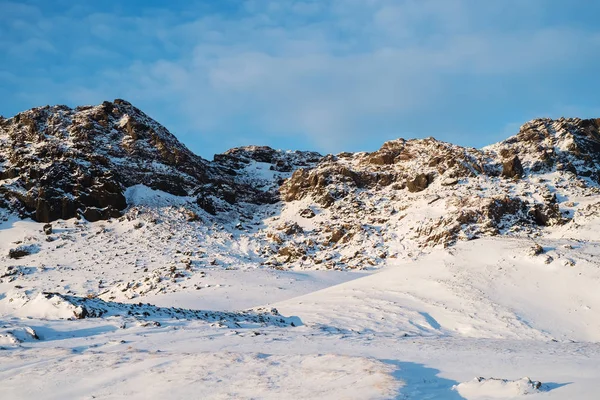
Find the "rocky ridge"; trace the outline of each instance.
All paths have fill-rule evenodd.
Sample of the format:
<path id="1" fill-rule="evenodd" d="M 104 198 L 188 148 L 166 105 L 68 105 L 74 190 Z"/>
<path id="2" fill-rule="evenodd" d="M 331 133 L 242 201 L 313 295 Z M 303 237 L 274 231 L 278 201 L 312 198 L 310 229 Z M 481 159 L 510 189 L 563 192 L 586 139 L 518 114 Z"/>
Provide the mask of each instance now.
<path id="1" fill-rule="evenodd" d="M 119 217 L 127 206 L 124 192 L 127 187 L 140 184 L 178 196 L 192 196 L 202 208 L 213 214 L 231 209 L 233 204 L 243 202 L 259 204 L 277 201 L 268 191 L 254 186 L 237 177 L 236 169 L 252 158 L 272 161 L 280 171 L 295 168 L 295 154 L 304 166 L 318 157 L 315 153 L 278 153 L 272 150 L 256 147 L 230 150 L 211 163 L 194 154 L 176 139 L 168 130 L 126 101 L 118 99 L 95 106 L 85 106 L 72 109 L 65 106 L 39 107 L 20 113 L 9 119 L 0 118 L 0 133 L 1 191 L 4 201 L 4 206 L 41 222 L 48 222 L 82 216 L 89 221 Z"/>
<path id="2" fill-rule="evenodd" d="M 241 262 L 258 263 L 280 268 L 369 268 L 389 257 L 410 257 L 426 248 L 489 235 L 537 235 L 549 226 L 576 224 L 577 217 L 597 210 L 600 179 L 600 120 L 562 119 L 540 119 L 525 123 L 516 136 L 482 149 L 466 148 L 429 138 L 412 140 L 397 139 L 383 144 L 378 151 L 321 156 L 314 152 L 287 152 L 256 146 L 231 149 L 209 161 L 193 154 L 162 126 L 126 101 L 117 100 L 92 107 L 69 108 L 62 106 L 36 108 L 0 121 L 0 191 L 5 209 L 43 223 L 76 217 L 91 221 L 118 219 L 142 234 L 184 238 L 196 255 L 207 251 L 213 240 L 229 240 L 238 245 L 211 254 L 210 260 L 189 261 L 237 268 Z M 164 203 L 140 201 L 130 191 L 137 187 L 149 188 L 151 196 L 163 192 Z M 138 281 L 125 288 L 147 287 L 146 281 Z"/>

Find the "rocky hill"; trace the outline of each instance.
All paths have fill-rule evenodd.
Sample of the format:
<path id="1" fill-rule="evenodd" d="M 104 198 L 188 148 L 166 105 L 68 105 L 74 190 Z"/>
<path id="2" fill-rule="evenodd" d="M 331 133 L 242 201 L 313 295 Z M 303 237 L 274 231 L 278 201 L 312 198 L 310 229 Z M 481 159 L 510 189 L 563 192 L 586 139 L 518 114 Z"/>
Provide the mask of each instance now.
<path id="1" fill-rule="evenodd" d="M 140 184 L 178 196 L 195 196 L 199 205 L 211 213 L 229 209 L 228 205 L 242 201 L 259 204 L 277 201 L 269 191 L 249 184 L 235 172 L 250 160 L 273 163 L 275 170 L 290 170 L 296 167 L 296 160 L 304 167 L 320 157 L 315 153 L 278 153 L 270 149 L 251 147 L 244 149 L 234 149 L 218 157 L 211 163 L 192 153 L 161 125 L 123 99 L 93 107 L 87 106 L 71 109 L 65 106 L 41 107 L 22 112 L 9 119 L 0 119 L 0 160 L 2 164 L 0 189 L 3 195 L 4 206 L 41 222 L 48 222 L 82 216 L 89 221 L 119 217 L 127 205 L 124 192 L 127 187 Z"/>
<path id="2" fill-rule="evenodd" d="M 597 212 L 600 181 L 600 120 L 562 119 L 540 119 L 526 123 L 514 137 L 482 149 L 466 148 L 429 138 L 414 140 L 397 139 L 383 144 L 378 151 L 321 156 L 316 152 L 282 151 L 256 146 L 231 149 L 209 161 L 194 154 L 161 125 L 123 99 L 72 109 L 62 106 L 35 108 L 0 121 L 0 191 L 5 211 L 43 223 L 76 218 L 88 221 L 115 220 L 122 224 L 138 220 L 153 223 L 148 235 L 159 235 L 158 231 L 197 239 L 187 241 L 196 253 L 211 253 L 211 262 L 226 266 L 249 262 L 281 268 L 369 268 L 389 257 L 408 257 L 431 246 L 449 246 L 457 241 L 495 235 L 536 235 L 549 226 L 575 224 L 577 216 Z M 238 245 L 217 252 L 209 246 L 221 234 Z"/>
<path id="3" fill-rule="evenodd" d="M 117 100 L 92 107 L 40 107 L 0 121 L 0 385 L 3 398 L 123 398 L 188 398 L 192 397 L 241 398 L 519 398 L 530 395 L 572 399 L 597 398 L 599 387 L 600 297 L 597 290 L 600 279 L 600 149 L 599 120 L 541 119 L 526 123 L 514 137 L 482 149 L 466 148 L 432 139 L 388 141 L 378 151 L 330 155 L 253 146 L 232 149 L 207 161 L 191 152 L 163 127 L 126 101 Z"/>

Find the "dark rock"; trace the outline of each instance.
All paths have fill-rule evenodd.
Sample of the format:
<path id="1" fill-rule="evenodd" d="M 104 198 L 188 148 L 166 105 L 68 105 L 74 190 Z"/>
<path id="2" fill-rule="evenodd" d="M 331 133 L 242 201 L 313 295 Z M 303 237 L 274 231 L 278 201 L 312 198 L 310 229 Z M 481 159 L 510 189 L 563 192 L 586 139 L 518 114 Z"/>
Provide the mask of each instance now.
<path id="1" fill-rule="evenodd" d="M 315 217 L 315 213 L 312 209 L 308 208 L 305 209 L 304 209 L 300 212 L 300 216 L 301 216 L 308 219 Z"/>
<path id="2" fill-rule="evenodd" d="M 500 224 L 504 217 L 510 216 L 519 218 L 520 217 L 524 217 L 527 205 L 518 197 L 503 196 L 492 198 L 485 202 L 482 208 L 484 218 L 493 221 L 496 225 Z"/>
<path id="3" fill-rule="evenodd" d="M 84 319 L 90 315 L 86 307 L 82 305 L 78 305 L 73 311 L 74 317 L 77 319 Z"/>
<path id="4" fill-rule="evenodd" d="M 411 192 L 419 192 L 426 189 L 433 180 L 431 176 L 426 174 L 418 174 L 413 180 L 407 181 L 406 185 L 407 189 Z"/>
<path id="5" fill-rule="evenodd" d="M 558 205 L 550 203 L 546 204 L 536 203 L 530 211 L 530 213 L 534 219 L 536 224 L 542 226 L 548 226 L 558 224 L 560 224 L 564 222 Z"/>
<path id="6" fill-rule="evenodd" d="M 533 256 L 537 256 L 543 254 L 544 252 L 544 248 L 538 244 L 536 244 L 530 249 L 529 254 Z"/>
<path id="7" fill-rule="evenodd" d="M 8 142 L 0 151 L 0 156 L 9 161 L 1 174 L 6 177 L 12 176 L 13 182 L 9 185 L 2 185 L 1 190 L 5 197 L 12 199 L 12 203 L 18 210 L 40 222 L 48 222 L 76 217 L 79 211 L 89 220 L 107 219 L 118 215 L 117 211 L 125 209 L 127 205 L 123 192 L 126 187 L 141 183 L 154 189 L 178 195 L 187 195 L 193 188 L 208 182 L 206 161 L 192 153 L 180 143 L 162 126 L 124 100 L 118 100 L 93 107 L 81 107 L 74 110 L 63 106 L 34 108 L 5 121 L 0 129 L 8 135 Z M 30 142 L 36 142 L 37 146 L 30 146 Z"/>
<path id="8" fill-rule="evenodd" d="M 215 206 L 211 199 L 207 197 L 203 197 L 199 196 L 196 200 L 196 204 L 202 208 L 203 210 L 212 215 L 216 215 L 217 213 Z"/>
<path id="9" fill-rule="evenodd" d="M 33 254 L 37 253 L 39 250 L 39 246 L 35 245 L 24 245 L 20 246 L 16 247 L 18 248 L 10 249 L 8 254 L 9 258 L 17 259 L 23 257 Z"/>
<path id="10" fill-rule="evenodd" d="M 51 235 L 53 232 L 52 224 L 48 224 L 50 223 L 43 225 L 43 230 L 46 235 Z"/>
<path id="11" fill-rule="evenodd" d="M 520 160 L 518 156 L 515 155 L 514 157 L 504 162 L 503 163 L 502 176 L 506 178 L 512 178 L 514 179 L 522 177 L 524 172 L 523 167 Z"/>
<path id="12" fill-rule="evenodd" d="M 105 220 L 111 218 L 118 218 L 122 215 L 119 211 L 109 207 L 102 209 L 95 207 L 87 207 L 82 213 L 83 217 L 90 222 L 95 222 L 101 220 Z"/>
<path id="13" fill-rule="evenodd" d="M 192 153 L 161 125 L 125 100 L 118 99 L 95 106 L 86 106 L 73 109 L 63 106 L 33 108 L 1 122 L 0 130 L 8 139 L 0 149 L 0 160 L 3 164 L 0 179 L 11 179 L 10 184 L 0 184 L 0 194 L 14 211 L 41 222 L 48 222 L 76 217 L 80 214 L 91 221 L 116 217 L 127 207 L 124 191 L 128 187 L 140 184 L 178 196 L 196 195 L 198 205 L 210 214 L 233 210 L 239 203 L 272 204 L 280 200 L 277 182 L 269 182 L 270 187 L 260 186 L 249 180 L 243 168 L 252 162 L 271 164 L 272 170 L 289 172 L 301 166 L 310 168 L 323 157 L 315 152 L 286 152 L 259 146 L 233 149 L 222 155 L 215 156 L 215 161 L 211 163 Z"/>

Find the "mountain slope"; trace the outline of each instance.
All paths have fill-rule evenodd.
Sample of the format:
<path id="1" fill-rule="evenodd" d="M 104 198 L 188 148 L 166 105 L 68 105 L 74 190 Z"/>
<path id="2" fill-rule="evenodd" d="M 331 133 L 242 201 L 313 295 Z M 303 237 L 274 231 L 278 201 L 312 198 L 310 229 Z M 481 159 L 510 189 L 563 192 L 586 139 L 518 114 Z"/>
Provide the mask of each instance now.
<path id="1" fill-rule="evenodd" d="M 294 167 L 294 157 L 254 147 L 244 151 L 233 150 L 220 157 L 218 162 L 211 163 L 192 153 L 161 125 L 123 99 L 94 106 L 88 106 L 71 109 L 65 106 L 42 107 L 22 112 L 11 118 L 0 120 L 0 160 L 2 164 L 0 192 L 4 195 L 4 205 L 42 222 L 73 218 L 80 215 L 91 221 L 120 216 L 127 205 L 124 193 L 126 188 L 139 184 L 179 196 L 200 196 L 199 204 L 213 213 L 219 208 L 228 209 L 227 204 L 242 201 L 261 203 L 274 201 L 272 197 L 236 178 L 236 168 L 252 157 L 273 163 L 281 170 L 288 170 Z M 302 165 L 320 158 L 317 153 L 297 153 Z M 213 204 L 207 196 L 214 196 L 219 204 Z"/>
<path id="2" fill-rule="evenodd" d="M 525 123 L 518 134 L 502 142 L 479 150 L 428 139 L 389 141 L 374 153 L 344 153 L 323 157 L 316 152 L 282 151 L 256 146 L 232 149 L 208 162 L 192 153 L 163 127 L 126 101 L 117 100 L 92 107 L 40 107 L 0 121 L 0 189 L 5 210 L 43 222 L 76 217 L 92 221 L 121 217 L 118 231 L 126 232 L 129 225 L 146 224 L 136 235 L 151 236 L 202 237 L 195 245 L 201 253 L 209 252 L 223 266 L 239 265 L 241 259 L 278 268 L 318 268 L 325 269 L 369 268 L 382 264 L 388 258 L 409 258 L 426 248 L 484 236 L 507 235 L 540 235 L 547 227 L 574 223 L 571 219 L 587 206 L 592 214 L 599 189 L 600 137 L 597 120 L 564 119 L 553 121 L 546 118 Z M 214 252 L 210 246 L 217 231 L 233 240 L 233 247 Z M 163 257 L 175 250 L 166 245 L 162 253 Z"/>
<path id="3" fill-rule="evenodd" d="M 0 218 L 0 393 L 11 398 L 147 398 L 160 397 L 253 398 L 460 399 L 521 398 L 595 399 L 600 388 L 599 333 L 600 209 L 598 120 L 533 120 L 508 140 L 477 150 L 429 139 L 389 141 L 376 152 L 330 155 L 253 146 L 232 149 L 207 161 L 193 154 L 164 128 L 124 100 L 117 100 L 93 107 L 41 107 L 0 121 L 0 191 L 3 201 Z"/>

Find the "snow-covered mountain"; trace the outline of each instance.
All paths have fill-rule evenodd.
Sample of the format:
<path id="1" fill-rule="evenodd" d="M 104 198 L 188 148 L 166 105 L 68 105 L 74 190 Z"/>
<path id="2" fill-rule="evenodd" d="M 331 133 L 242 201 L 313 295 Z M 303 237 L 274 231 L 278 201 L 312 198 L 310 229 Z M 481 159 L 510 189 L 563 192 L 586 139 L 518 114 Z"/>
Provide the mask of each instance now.
<path id="1" fill-rule="evenodd" d="M 229 209 L 225 203 L 246 202 L 260 204 L 275 201 L 267 190 L 256 187 L 243 178 L 236 177 L 238 169 L 252 159 L 273 163 L 276 170 L 286 171 L 297 167 L 296 162 L 303 166 L 320 158 L 316 153 L 280 153 L 264 148 L 233 149 L 211 163 L 192 153 L 161 125 L 123 99 L 93 107 L 88 106 L 71 109 L 64 106 L 42 107 L 22 112 L 11 118 L 0 120 L 2 175 L 2 190 L 6 206 L 41 223 L 81 216 L 90 221 L 119 217 L 127 205 L 124 193 L 127 188 L 139 184 L 174 195 L 195 197 L 199 205 L 212 213 Z"/>
<path id="2" fill-rule="evenodd" d="M 207 161 L 191 152 L 164 127 L 123 99 L 95 106 L 34 108 L 0 122 L 0 344 L 14 366 L 21 366 L 31 347 L 42 350 L 43 360 L 56 360 L 54 341 L 64 338 L 72 349 L 88 346 L 83 353 L 123 351 L 123 341 L 145 352 L 168 347 L 171 363 L 189 351 L 190 339 L 209 338 L 216 349 L 196 343 L 191 347 L 201 351 L 215 351 L 210 361 L 225 368 L 237 357 L 252 370 L 294 387 L 294 391 L 274 391 L 280 396 L 346 398 L 393 398 L 399 389 L 401 398 L 488 398 L 485 393 L 569 393 L 566 398 L 584 398 L 591 391 L 546 385 L 519 379 L 530 373 L 540 380 L 573 381 L 576 366 L 599 361 L 595 343 L 600 342 L 598 309 L 600 201 L 600 120 L 540 119 L 527 122 L 514 137 L 481 149 L 467 148 L 431 139 L 386 141 L 378 151 L 321 156 L 317 152 L 276 150 L 257 146 L 234 148 Z M 557 377 L 535 360 L 522 365 L 518 376 L 507 376 L 515 365 L 495 353 L 507 347 L 527 358 L 550 345 L 565 366 Z M 422 348 L 453 381 L 454 389 L 435 374 L 419 383 L 426 370 L 410 363 L 428 363 L 418 350 Z M 304 365 L 308 379 L 322 380 L 323 392 L 293 386 L 288 374 Z M 252 384 L 239 393 L 223 392 L 206 382 L 217 398 L 258 397 Z M 16 382 L 10 393 L 24 397 L 18 375 L 0 366 L 0 380 Z M 466 346 L 487 354 L 493 367 L 459 349 Z M 342 392 L 335 379 L 348 379 L 361 390 Z M 262 362 L 261 353 L 273 354 L 279 372 Z M 456 353 L 469 367 L 451 374 Z M 325 354 L 338 373 L 323 369 L 318 355 Z M 359 385 L 361 364 L 372 371 L 372 378 Z M 57 399 L 89 394 L 78 390 L 57 392 Z M 468 373 L 506 378 L 510 380 L 472 380 Z M 101 396 L 121 395 L 100 382 Z M 73 324 L 85 324 L 89 337 L 77 331 Z M 222 379 L 241 380 L 221 369 Z M 412 361 L 400 365 L 403 350 Z M 585 361 L 570 346 L 575 341 Z M 148 343 L 140 341 L 145 334 L 154 338 Z M 244 355 L 223 356 L 233 351 Z"/>
<path id="3" fill-rule="evenodd" d="M 518 134 L 502 142 L 480 150 L 457 146 L 430 138 L 419 140 L 400 139 L 384 143 L 380 150 L 370 153 L 344 153 L 322 157 L 317 152 L 281 151 L 255 146 L 232 149 L 209 161 L 193 154 L 161 125 L 124 100 L 71 109 L 61 106 L 36 108 L 0 121 L 1 190 L 5 209 L 43 223 L 76 217 L 91 221 L 130 218 L 158 220 L 165 209 L 176 207 L 187 216 L 189 224 L 176 230 L 193 232 L 211 227 L 235 236 L 235 242 L 246 241 L 254 246 L 253 259 L 278 268 L 298 267 L 340 269 L 376 266 L 387 257 L 404 257 L 420 249 L 483 236 L 541 233 L 545 227 L 577 222 L 577 211 L 595 199 L 600 181 L 600 137 L 597 120 L 563 119 L 555 121 L 540 118 L 524 125 Z M 149 191 L 165 199 L 159 207 L 143 208 L 152 196 Z M 393 253 L 387 243 L 402 241 L 406 252 Z M 228 258 L 229 250 L 211 254 L 218 259 Z M 143 191 L 146 195 L 140 204 L 135 196 Z"/>

